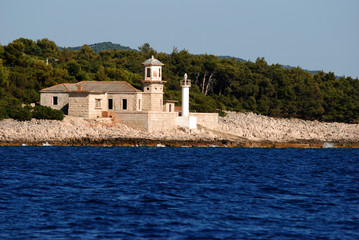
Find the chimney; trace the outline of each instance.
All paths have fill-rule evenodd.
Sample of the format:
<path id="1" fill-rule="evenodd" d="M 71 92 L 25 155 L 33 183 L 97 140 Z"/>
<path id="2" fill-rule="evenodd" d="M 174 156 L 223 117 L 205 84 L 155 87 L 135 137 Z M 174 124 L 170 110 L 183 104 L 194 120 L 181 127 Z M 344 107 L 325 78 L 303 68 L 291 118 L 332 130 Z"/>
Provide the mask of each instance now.
<path id="1" fill-rule="evenodd" d="M 82 91 L 83 89 L 82 90 L 82 85 L 77 85 L 77 91 Z"/>

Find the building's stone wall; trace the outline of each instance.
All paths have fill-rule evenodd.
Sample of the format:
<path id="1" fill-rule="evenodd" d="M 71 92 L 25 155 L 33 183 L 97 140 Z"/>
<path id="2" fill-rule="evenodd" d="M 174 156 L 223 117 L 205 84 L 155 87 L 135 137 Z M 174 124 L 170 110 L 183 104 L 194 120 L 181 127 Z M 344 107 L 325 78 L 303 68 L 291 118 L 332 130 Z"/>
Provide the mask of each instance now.
<path id="1" fill-rule="evenodd" d="M 65 112 L 66 114 L 68 113 L 69 95 L 68 93 L 63 93 L 57 92 L 59 93 L 41 93 L 40 96 L 40 104 L 44 106 L 48 106 L 54 109 L 61 110 Z M 53 97 L 57 97 L 57 105 L 54 105 L 53 98 Z"/>
<path id="2" fill-rule="evenodd" d="M 150 107 L 151 109 L 150 102 L 150 95 L 147 93 L 143 93 L 142 96 L 143 103 L 142 104 L 142 110 L 145 111 L 149 111 Z"/>
<path id="3" fill-rule="evenodd" d="M 159 111 L 159 112 L 163 111 L 163 93 L 143 93 L 142 97 L 143 99 L 143 106 L 142 110 L 145 111 Z"/>
<path id="4" fill-rule="evenodd" d="M 118 118 L 119 122 L 127 125 L 135 129 L 139 129 L 145 131 L 153 132 L 154 131 L 168 130 L 172 129 L 176 127 L 175 120 L 179 113 L 171 112 L 173 113 L 165 112 L 116 112 L 116 117 Z"/>
<path id="5" fill-rule="evenodd" d="M 142 95 L 143 101 L 143 105 L 142 110 L 145 111 L 163 111 L 163 83 L 145 82 L 143 84 L 143 91 Z"/>
<path id="6" fill-rule="evenodd" d="M 142 98 L 142 93 L 137 93 L 135 96 L 135 109 L 137 109 L 137 111 L 142 111 L 143 103 L 144 102 Z"/>
<path id="7" fill-rule="evenodd" d="M 175 103 L 165 103 L 163 106 L 163 111 L 166 112 L 175 112 Z"/>
<path id="8" fill-rule="evenodd" d="M 69 106 L 68 115 L 70 116 L 83 117 L 88 118 L 89 116 L 89 102 L 88 97 L 89 99 L 89 93 L 83 92 L 73 92 L 69 94 Z"/>
<path id="9" fill-rule="evenodd" d="M 88 117 L 91 118 L 98 118 L 102 117 L 102 112 L 104 111 L 108 111 L 108 102 L 107 93 L 101 93 L 95 94 L 97 93 L 91 93 L 88 98 L 89 102 L 88 109 L 89 109 L 89 113 Z M 100 101 L 100 106 L 96 106 L 96 102 L 99 101 Z"/>
<path id="10" fill-rule="evenodd" d="M 194 113 L 190 112 L 189 115 L 191 116 L 195 116 L 197 119 L 197 124 L 208 128 L 214 128 L 218 126 L 218 120 L 219 118 L 218 113 Z"/>
<path id="11" fill-rule="evenodd" d="M 119 112 L 124 112 L 141 111 L 141 106 L 143 101 L 142 100 L 142 93 L 137 93 L 133 94 L 129 93 L 129 94 L 124 93 L 122 94 L 108 94 L 108 98 L 113 100 L 114 107 L 114 111 Z M 123 109 L 123 99 L 126 99 L 127 101 L 127 109 Z M 139 103 L 139 99 L 141 102 L 142 103 Z"/>

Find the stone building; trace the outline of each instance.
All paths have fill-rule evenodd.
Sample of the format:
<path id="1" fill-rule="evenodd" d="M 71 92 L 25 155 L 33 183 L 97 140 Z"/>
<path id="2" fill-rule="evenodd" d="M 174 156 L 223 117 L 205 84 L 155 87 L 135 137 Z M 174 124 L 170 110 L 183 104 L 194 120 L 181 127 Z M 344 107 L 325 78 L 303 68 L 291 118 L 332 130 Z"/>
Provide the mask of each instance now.
<path id="1" fill-rule="evenodd" d="M 180 115 L 175 110 L 175 101 L 163 101 L 163 87 L 166 82 L 162 80 L 162 66 L 165 65 L 153 57 L 142 63 L 143 71 L 142 90 L 136 89 L 128 83 L 124 81 L 84 81 L 77 83 L 64 83 L 40 90 L 40 104 L 64 111 L 67 115 L 88 118 L 99 118 L 116 117 L 116 120 L 131 127 L 151 132 L 152 131 L 167 130 L 172 129 L 178 126 L 193 128 L 197 128 L 197 122 L 204 126 L 211 127 L 215 126 L 218 122 L 218 114 L 208 113 L 189 113 L 188 108 L 190 80 L 185 75 L 185 79 L 181 81 L 182 91 L 182 99 L 185 112 Z"/>

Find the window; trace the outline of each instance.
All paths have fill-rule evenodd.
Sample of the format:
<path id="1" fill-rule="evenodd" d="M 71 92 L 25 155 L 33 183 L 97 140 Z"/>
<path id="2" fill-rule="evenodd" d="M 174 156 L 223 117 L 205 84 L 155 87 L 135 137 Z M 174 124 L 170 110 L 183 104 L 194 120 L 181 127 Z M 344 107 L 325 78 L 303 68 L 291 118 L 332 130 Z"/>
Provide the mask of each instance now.
<path id="1" fill-rule="evenodd" d="M 161 68 L 159 68 L 159 78 L 161 78 Z"/>
<path id="2" fill-rule="evenodd" d="M 151 68 L 147 68 L 147 77 L 151 77 Z"/>
<path id="3" fill-rule="evenodd" d="M 101 108 L 101 99 L 95 99 L 95 108 Z"/>
<path id="4" fill-rule="evenodd" d="M 172 106 L 173 105 L 169 104 L 169 112 L 172 112 Z"/>
<path id="5" fill-rule="evenodd" d="M 122 99 L 122 108 L 123 110 L 127 110 L 127 99 Z"/>
<path id="6" fill-rule="evenodd" d="M 113 109 L 113 99 L 108 99 L 108 109 L 111 110 Z"/>
<path id="7" fill-rule="evenodd" d="M 58 105 L 58 98 L 59 97 L 55 96 L 53 98 L 53 105 Z"/>
<path id="8" fill-rule="evenodd" d="M 138 104 L 138 109 L 141 110 L 141 99 L 139 99 Z"/>

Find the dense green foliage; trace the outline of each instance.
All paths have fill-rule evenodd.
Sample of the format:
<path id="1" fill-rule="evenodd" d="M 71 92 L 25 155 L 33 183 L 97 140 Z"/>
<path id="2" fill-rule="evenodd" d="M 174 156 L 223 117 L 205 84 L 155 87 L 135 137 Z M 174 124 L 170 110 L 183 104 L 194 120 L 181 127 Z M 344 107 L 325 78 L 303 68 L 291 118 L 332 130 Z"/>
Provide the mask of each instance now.
<path id="1" fill-rule="evenodd" d="M 32 119 L 32 118 L 41 119 L 59 120 L 63 120 L 64 118 L 64 113 L 60 110 L 56 110 L 49 107 L 37 105 L 34 108 L 28 105 L 24 106 L 26 107 L 21 107 L 20 105 L 16 104 L 15 105 L 9 104 L 1 104 L 4 106 L 0 106 L 0 120 L 8 118 L 10 118 L 21 121 L 28 121 Z"/>
<path id="2" fill-rule="evenodd" d="M 242 111 L 248 111 L 276 117 L 292 117 L 313 120 L 359 123 L 359 81 L 350 77 L 337 78 L 333 73 L 325 73 L 321 71 L 313 74 L 298 67 L 294 68 L 285 68 L 280 65 L 268 65 L 264 58 L 258 58 L 256 62 L 242 61 L 234 58 L 218 57 L 211 55 L 194 55 L 185 50 L 180 51 L 174 47 L 172 54 L 157 53 L 148 43 L 139 47 L 139 51 L 131 50 L 105 50 L 97 53 L 86 44 L 78 50 L 72 51 L 66 49 L 60 50 L 55 43 L 47 39 L 35 41 L 21 38 L 10 43 L 6 46 L 0 46 L 0 108 L 0 115 L 12 117 L 5 110 L 8 102 L 12 102 L 14 107 L 24 103 L 39 102 L 39 89 L 65 82 L 76 82 L 84 80 L 110 81 L 123 80 L 139 88 L 141 87 L 142 71 L 141 63 L 153 55 L 166 65 L 163 69 L 164 80 L 168 82 L 165 86 L 165 99 L 171 99 L 181 101 L 179 81 L 186 72 L 192 81 L 192 86 L 190 90 L 190 110 L 201 112 L 210 112 L 227 110 Z"/>
<path id="3" fill-rule="evenodd" d="M 36 105 L 32 113 L 32 117 L 38 119 L 44 119 L 59 120 L 63 120 L 64 116 L 64 114 L 61 110 L 57 110 L 53 109 L 50 107 L 38 105 L 37 107 Z"/>

